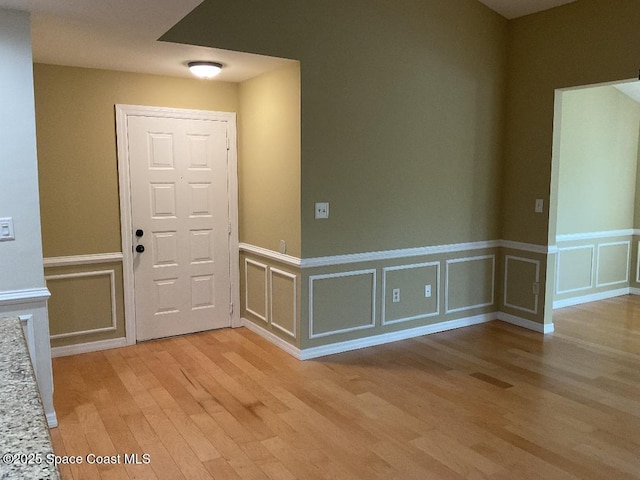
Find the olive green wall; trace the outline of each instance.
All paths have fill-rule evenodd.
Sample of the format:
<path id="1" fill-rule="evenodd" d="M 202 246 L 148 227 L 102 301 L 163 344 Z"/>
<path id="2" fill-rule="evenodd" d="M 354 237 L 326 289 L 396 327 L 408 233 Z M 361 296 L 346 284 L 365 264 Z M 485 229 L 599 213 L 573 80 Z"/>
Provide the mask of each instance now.
<path id="1" fill-rule="evenodd" d="M 115 117 L 115 104 L 128 104 L 221 111 L 238 111 L 238 84 L 186 79 L 91 69 L 35 64 L 34 69 L 35 99 L 43 248 L 45 257 L 71 257 L 81 255 L 121 252 Z M 51 340 L 54 347 L 124 337 L 124 318 L 121 264 L 106 261 L 96 264 L 59 267 L 49 266 L 45 270 L 52 293 L 50 301 L 50 322 L 53 335 L 103 328 L 111 315 L 109 272 L 113 271 L 115 283 L 115 308 L 118 328 L 114 331 L 64 337 Z M 86 314 L 93 310 L 97 312 L 93 318 Z"/>
<path id="2" fill-rule="evenodd" d="M 304 0 L 207 0 L 167 33 L 162 39 L 296 59 L 301 61 L 302 119 L 301 192 L 301 253 L 303 258 L 492 239 L 499 238 L 503 101 L 505 82 L 507 21 L 475 0 L 445 1 L 338 0 L 318 1 Z M 315 201 L 330 202 L 330 219 L 319 222 L 313 219 Z"/>
<path id="3" fill-rule="evenodd" d="M 505 158 L 504 165 L 502 235 L 505 239 L 546 245 L 555 243 L 556 228 L 554 222 L 548 225 L 548 208 L 543 215 L 534 213 L 535 198 L 550 199 L 551 210 L 556 203 L 557 185 L 551 185 L 554 97 L 555 89 L 637 78 L 640 53 L 640 45 L 637 41 L 637 27 L 640 22 L 640 4 L 635 0 L 582 0 L 557 8 L 509 21 L 509 48 Z"/>
<path id="4" fill-rule="evenodd" d="M 162 39 L 290 58 L 300 60 L 301 102 L 301 301 L 298 345 L 303 349 L 439 323 L 493 315 L 498 309 L 540 325 L 543 320 L 547 260 L 536 253 L 510 250 L 512 258 L 505 260 L 502 248 L 491 249 L 491 260 L 467 260 L 483 248 L 474 243 L 501 239 L 502 166 L 507 62 L 508 22 L 477 1 L 354 1 L 267 0 L 262 2 L 207 0 L 167 33 Z M 384 262 L 348 260 L 331 265 L 334 256 L 465 243 L 471 251 L 450 255 L 401 255 Z M 256 309 L 265 310 L 263 289 L 257 285 L 272 258 L 265 254 L 261 273 L 250 267 L 249 289 L 255 291 Z M 438 264 L 440 285 L 433 285 L 433 299 L 424 298 L 424 284 L 434 275 L 433 268 L 402 268 L 413 261 Z M 382 278 L 401 286 L 403 301 L 399 304 L 388 303 L 389 290 L 382 291 Z M 314 221 L 313 214 L 316 201 L 330 202 L 330 219 Z M 309 267 L 317 257 L 328 259 L 325 268 Z M 260 317 L 245 311 L 250 321 L 260 324 Z M 502 286 L 505 278 L 514 284 Z M 534 283 L 542 283 L 534 294 Z"/>
<path id="5" fill-rule="evenodd" d="M 300 61 L 300 96 L 301 114 L 299 208 L 300 226 L 299 255 L 303 260 L 324 256 L 501 239 L 545 246 L 554 244 L 556 235 L 555 217 L 558 203 L 558 185 L 552 181 L 554 105 L 556 89 L 637 77 L 640 44 L 635 43 L 640 7 L 636 0 L 584 0 L 508 22 L 475 0 L 444 1 L 440 0 L 328 0 L 321 2 L 309 0 L 207 0 L 165 35 L 163 39 L 290 58 Z M 67 174 L 75 177 L 55 189 L 53 180 L 41 191 L 44 204 L 52 200 L 55 212 L 76 210 L 84 220 L 92 206 L 91 238 L 82 238 L 81 230 L 71 230 L 66 241 L 56 235 L 50 212 L 42 212 L 46 256 L 88 253 L 87 243 L 109 252 L 119 245 L 118 233 L 95 220 L 111 225 L 117 217 L 102 205 L 112 205 L 117 193 L 89 189 L 85 184 L 115 183 L 115 165 L 94 175 L 82 167 L 89 162 L 108 163 L 116 156 L 113 138 L 101 144 L 112 151 L 88 152 L 83 145 L 93 142 L 89 128 L 86 136 L 74 136 L 73 144 L 81 153 L 58 151 L 37 144 L 52 159 L 68 152 L 74 160 Z M 462 288 L 460 294 L 473 309 L 447 313 L 456 318 L 505 310 L 537 322 L 550 320 L 549 310 L 556 256 L 518 254 L 507 260 L 504 249 L 496 249 L 493 305 L 482 306 L 490 285 L 485 283 L 478 291 Z M 356 331 L 309 340 L 309 314 L 328 320 L 327 331 L 334 329 L 331 302 L 345 293 L 316 275 L 335 275 L 359 266 L 356 261 L 348 267 L 304 268 L 300 276 L 300 347 L 365 336 Z M 243 235 L 268 249 L 290 232 L 276 223 L 295 216 L 292 208 L 272 223 L 243 225 Z M 106 92 L 86 80 L 71 87 L 60 81 L 56 93 L 76 102 L 82 121 L 69 132 L 107 118 L 83 113 L 83 91 L 99 97 Z M 230 110 L 242 108 L 239 90 L 251 91 L 257 84 L 228 85 Z M 329 201 L 331 218 L 321 221 L 312 219 L 315 201 Z M 36 104 L 50 94 L 36 73 Z M 46 116 L 58 119 L 69 110 L 63 101 Z M 477 269 L 467 272 L 487 282 L 486 265 L 476 262 Z M 309 305 L 311 283 L 325 298 Z M 57 175 L 48 160 L 40 171 L 41 178 Z M 534 214 L 535 198 L 545 199 L 545 213 Z M 259 213 L 253 196 L 246 203 L 248 216 Z M 95 205 L 77 207 L 84 197 L 96 195 Z M 77 186 L 83 196 L 69 199 L 74 193 L 57 192 Z M 368 278 L 364 274 L 352 288 L 363 290 Z M 540 278 L 540 291 L 536 296 L 531 290 L 534 278 Z M 432 305 L 421 299 L 423 313 L 431 313 Z M 612 245 L 611 254 L 619 265 L 619 248 Z M 119 92 L 129 92 L 129 82 L 121 80 Z M 112 97 L 109 103 L 109 128 L 113 128 Z M 139 94 L 154 96 L 154 88 L 145 87 Z M 122 103 L 146 103 L 134 98 L 116 100 Z M 383 294 L 377 289 L 373 294 L 379 307 Z M 395 261 L 378 268 L 397 267 L 404 261 Z M 291 240 L 290 253 L 297 255 L 295 240 Z M 407 315 L 416 310 L 411 304 L 403 309 Z M 364 320 L 358 316 L 352 319 L 358 328 Z M 226 111 L 223 107 L 187 106 Z M 413 325 L 439 321 L 430 317 Z M 382 271 L 376 269 L 379 290 Z M 277 298 L 271 302 L 283 311 Z"/>
<path id="6" fill-rule="evenodd" d="M 239 237 L 242 242 L 280 252 L 280 241 L 285 240 L 287 254 L 297 257 L 301 255 L 300 194 L 300 67 L 296 61 L 290 66 L 258 76 L 239 85 L 239 112 L 238 116 L 239 142 Z"/>
<path id="7" fill-rule="evenodd" d="M 638 154 L 638 140 L 640 124 L 640 105 L 612 86 L 563 91 L 560 126 L 558 206 L 557 235 L 628 229 L 633 228 Z"/>

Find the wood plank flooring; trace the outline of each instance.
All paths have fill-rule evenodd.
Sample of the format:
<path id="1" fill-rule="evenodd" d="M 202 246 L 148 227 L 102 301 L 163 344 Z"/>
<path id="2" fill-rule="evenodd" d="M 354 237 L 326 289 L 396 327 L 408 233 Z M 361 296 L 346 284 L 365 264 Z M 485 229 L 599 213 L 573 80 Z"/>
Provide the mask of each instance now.
<path id="1" fill-rule="evenodd" d="M 555 311 L 556 333 L 545 336 L 497 321 L 485 324 L 300 363 L 246 329 L 225 330 L 145 343 L 132 347 L 54 359 L 55 405 L 60 427 L 51 431 L 57 455 L 138 455 L 139 464 L 87 464 L 62 466 L 63 479 L 193 479 L 242 480 L 417 479 L 567 480 L 574 479 L 640 479 L 640 297 L 627 296 Z"/>

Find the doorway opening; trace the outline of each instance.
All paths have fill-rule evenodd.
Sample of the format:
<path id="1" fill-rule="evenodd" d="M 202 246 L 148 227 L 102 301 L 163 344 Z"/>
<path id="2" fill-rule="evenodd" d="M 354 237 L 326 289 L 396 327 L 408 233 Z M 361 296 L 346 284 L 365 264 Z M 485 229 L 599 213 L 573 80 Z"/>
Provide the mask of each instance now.
<path id="1" fill-rule="evenodd" d="M 553 289 L 553 309 L 637 292 L 640 280 L 638 266 L 638 245 L 640 222 L 640 193 L 638 172 L 640 125 L 640 81 L 626 81 L 557 90 L 555 102 L 553 150 L 549 242 L 557 247 L 554 275 L 550 275 L 548 287 Z"/>

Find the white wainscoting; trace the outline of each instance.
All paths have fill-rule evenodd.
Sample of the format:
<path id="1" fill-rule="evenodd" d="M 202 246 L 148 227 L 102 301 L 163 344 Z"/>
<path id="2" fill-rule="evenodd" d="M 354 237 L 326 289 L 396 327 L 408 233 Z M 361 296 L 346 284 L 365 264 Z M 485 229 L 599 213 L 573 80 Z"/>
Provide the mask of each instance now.
<path id="1" fill-rule="evenodd" d="M 93 264 L 108 263 L 116 262 L 121 263 L 123 259 L 123 254 L 119 252 L 115 252 L 113 253 L 91 254 L 70 256 L 52 257 L 48 257 L 43 260 L 44 267 L 54 267 L 77 266 L 81 266 Z"/>
<path id="2" fill-rule="evenodd" d="M 458 258 L 446 260 L 445 279 L 445 313 L 452 313 L 471 310 L 472 309 L 485 307 L 494 305 L 495 301 L 495 255 L 486 255 Z M 479 261 L 488 260 L 489 258 L 492 262 L 492 268 L 490 301 L 482 303 L 453 308 L 449 308 L 450 274 L 450 265 Z"/>
<path id="3" fill-rule="evenodd" d="M 599 244 L 598 249 L 596 273 L 596 287 L 604 287 L 623 284 L 627 284 L 629 280 L 630 252 L 630 241 L 622 241 L 618 242 L 610 242 Z M 601 266 L 601 259 L 603 255 L 602 253 L 603 249 L 616 247 L 623 246 L 626 250 L 626 264 L 624 269 L 619 273 L 621 274 L 620 279 L 607 282 L 600 282 Z"/>
<path id="4" fill-rule="evenodd" d="M 293 273 L 250 258 L 245 257 L 244 261 L 245 275 L 245 310 L 259 320 L 293 339 L 298 339 L 298 276 Z M 274 277 L 291 281 L 291 294 L 292 302 L 289 308 L 291 313 L 291 325 L 287 325 L 285 321 L 279 317 L 274 308 L 277 299 L 274 298 Z M 294 258 L 276 252 L 272 252 L 263 248 L 241 244 L 242 252 L 261 257 L 270 261 L 276 261 L 281 264 L 295 266 L 296 262 Z M 260 270 L 261 281 L 253 283 L 248 281 L 250 266 Z M 254 304 L 252 309 L 252 297 L 261 299 L 264 295 L 264 314 L 257 311 Z M 246 326 L 248 319 L 242 319 L 242 324 Z M 260 292 L 254 292 L 251 288 L 258 288 Z M 262 328 L 258 324 L 255 328 Z"/>
<path id="5" fill-rule="evenodd" d="M 524 306 L 511 303 L 508 300 L 508 291 L 509 283 L 508 279 L 509 275 L 509 261 L 531 263 L 535 265 L 535 277 L 532 283 L 532 290 L 533 288 L 533 282 L 538 283 L 538 290 L 540 287 L 539 283 L 540 281 L 540 261 L 528 258 L 511 255 L 505 255 L 504 278 L 504 282 L 503 286 L 504 294 L 504 306 L 536 315 L 538 314 L 539 293 L 534 294 L 534 308 L 531 309 Z"/>
<path id="6" fill-rule="evenodd" d="M 588 245 L 565 247 L 560 247 L 558 253 L 556 261 L 556 294 L 566 294 L 588 290 L 594 287 L 595 249 L 595 244 L 590 244 Z M 581 285 L 576 286 L 572 288 L 561 289 L 562 272 L 564 271 L 563 260 L 563 253 L 566 252 L 578 251 L 580 250 L 589 250 L 591 254 L 591 258 L 589 270 L 588 281 Z"/>
<path id="7" fill-rule="evenodd" d="M 246 258 L 245 259 L 245 307 L 247 311 L 257 318 L 268 324 L 268 306 L 269 302 L 268 283 L 268 265 Z M 251 308 L 252 303 L 252 295 L 253 291 L 250 288 L 251 282 L 249 280 L 249 273 L 250 267 L 256 268 L 262 272 L 262 290 L 258 294 L 264 297 L 264 315 L 256 310 Z"/>
<path id="8" fill-rule="evenodd" d="M 631 267 L 631 239 L 622 238 L 640 234 L 638 230 L 629 229 L 562 235 L 556 237 L 556 242 L 567 242 L 582 243 L 559 248 L 559 253 L 556 260 L 555 295 L 561 297 L 554 299 L 553 305 L 554 309 L 625 295 L 634 292 L 630 285 Z M 567 274 L 576 274 L 576 268 L 568 265 L 571 261 L 569 255 L 580 250 L 589 251 L 590 265 L 583 265 L 584 275 L 579 278 L 573 279 L 573 285 L 568 285 Z M 606 261 L 607 253 L 620 248 L 625 249 L 623 254 L 627 261 L 620 261 L 613 270 Z M 640 256 L 636 269 L 636 282 L 640 282 Z M 622 256 L 618 256 L 616 261 L 621 260 Z"/>
<path id="9" fill-rule="evenodd" d="M 295 339 L 297 338 L 297 275 L 273 267 L 269 267 L 269 291 L 270 317 L 272 326 Z M 275 275 L 286 279 L 291 282 L 291 287 L 292 305 L 290 306 L 291 310 L 291 330 L 279 322 L 278 316 L 274 314 L 274 298 L 273 279 Z"/>
<path id="10" fill-rule="evenodd" d="M 29 289 L 10 291 L 0 292 L 0 306 L 18 305 L 27 303 L 48 301 L 50 294 L 49 290 L 45 288 L 36 288 L 34 289 Z"/>
<path id="11" fill-rule="evenodd" d="M 301 259 L 293 256 L 277 252 L 261 247 L 244 243 L 239 244 L 240 251 L 256 255 L 277 262 L 296 267 L 301 267 Z"/>
<path id="12" fill-rule="evenodd" d="M 636 252 L 639 254 L 637 254 L 636 269 L 636 280 L 635 278 L 636 283 L 640 283 L 640 241 L 638 241 L 637 246 Z"/>
<path id="13" fill-rule="evenodd" d="M 115 269 L 101 270 L 44 276 L 48 282 L 58 280 L 107 276 L 109 277 L 111 310 L 111 325 L 107 327 L 96 328 L 57 334 L 50 336 L 51 340 L 107 332 L 115 332 L 117 329 L 117 313 L 115 275 Z"/>
<path id="14" fill-rule="evenodd" d="M 118 327 L 115 269 L 98 269 L 82 272 L 69 273 L 44 276 L 47 281 L 54 281 L 69 278 L 86 278 L 105 275 L 109 276 L 111 324 L 107 327 L 69 332 L 50 336 L 51 339 L 75 337 L 97 333 L 112 332 L 116 331 Z M 66 267 L 82 267 L 90 265 L 97 265 L 111 263 L 122 263 L 124 255 L 120 252 L 52 257 L 44 258 L 43 263 L 45 268 Z M 93 341 L 58 347 L 51 347 L 51 357 L 58 357 L 86 353 L 124 346 L 127 344 L 125 337 L 97 341 Z"/>
<path id="15" fill-rule="evenodd" d="M 309 277 L 309 339 L 318 338 L 360 330 L 372 328 L 376 327 L 376 279 L 377 273 L 375 269 L 368 269 L 364 270 L 350 271 L 318 275 L 313 275 Z M 316 294 L 314 288 L 316 282 L 329 280 L 338 278 L 342 279 L 348 277 L 355 277 L 358 276 L 371 276 L 371 297 L 363 302 L 371 305 L 371 318 L 369 323 L 357 325 L 350 327 L 324 331 L 320 333 L 315 333 L 315 327 L 317 323 L 314 314 L 314 303 L 316 298 Z"/>
<path id="16" fill-rule="evenodd" d="M 382 269 L 382 304 L 381 319 L 382 325 L 387 325 L 400 323 L 423 318 L 427 318 L 440 315 L 441 285 L 441 261 L 434 261 L 415 264 L 386 267 Z M 413 316 L 389 320 L 386 319 L 387 279 L 387 273 L 420 268 L 425 268 L 436 267 L 436 282 L 435 291 L 436 311 Z"/>
<path id="17" fill-rule="evenodd" d="M 376 328 L 376 306 L 378 302 L 376 291 L 377 268 L 343 271 L 308 276 L 309 300 L 309 338 L 313 339 L 356 331 L 370 329 Z M 302 349 L 298 348 L 274 333 L 247 319 L 243 319 L 244 326 L 286 351 L 295 357 L 302 360 L 395 341 L 495 320 L 499 320 L 541 333 L 550 333 L 554 331 L 554 324 L 542 324 L 513 315 L 497 311 L 388 333 L 368 335 L 362 338 Z M 362 325 L 314 333 L 314 313 L 315 285 L 318 281 L 349 277 L 358 275 L 373 276 L 371 294 L 366 300 L 368 309 L 371 301 L 371 320 Z M 497 241 L 479 242 L 356 254 L 300 259 L 280 254 L 266 249 L 245 244 L 240 245 L 241 251 L 279 263 L 307 269 L 322 267 L 342 266 L 354 263 L 395 259 L 401 261 L 418 256 L 462 252 L 492 248 L 501 248 L 539 254 L 557 254 L 557 246 L 545 246 L 498 240 Z M 495 277 L 496 254 L 490 254 L 450 259 L 446 261 L 447 265 L 460 262 L 491 260 L 491 283 L 490 300 L 476 305 L 466 305 L 461 309 L 449 309 L 446 313 L 456 312 L 495 305 Z M 385 290 L 385 272 L 397 269 L 411 268 L 415 265 L 438 265 L 438 280 L 437 293 L 438 313 L 433 316 L 441 315 L 440 281 L 442 277 L 440 270 L 441 261 L 415 263 L 410 265 L 393 265 L 381 268 L 383 281 L 382 294 Z M 541 261 L 510 255 L 514 259 L 536 263 L 536 278 L 539 283 Z M 448 296 L 448 274 L 445 278 L 445 300 Z M 538 310 L 538 300 L 534 312 L 524 308 L 520 310 L 532 314 Z M 384 310 L 382 311 L 381 324 L 391 322 L 384 322 Z"/>
<path id="18" fill-rule="evenodd" d="M 632 236 L 640 234 L 640 231 L 629 229 L 622 229 L 620 230 L 599 231 L 593 232 L 588 232 L 573 234 L 562 234 L 556 235 L 556 243 L 566 242 L 581 241 L 597 239 Z"/>

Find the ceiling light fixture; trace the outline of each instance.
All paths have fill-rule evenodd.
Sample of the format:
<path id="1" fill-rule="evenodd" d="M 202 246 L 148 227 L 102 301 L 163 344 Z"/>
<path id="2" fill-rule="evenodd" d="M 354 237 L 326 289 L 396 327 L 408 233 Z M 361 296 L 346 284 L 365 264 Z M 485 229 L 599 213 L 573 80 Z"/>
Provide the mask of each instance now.
<path id="1" fill-rule="evenodd" d="M 222 68 L 222 64 L 216 62 L 206 61 L 193 61 L 188 63 L 188 66 L 191 73 L 200 78 L 209 79 L 214 77 L 219 74 Z"/>

